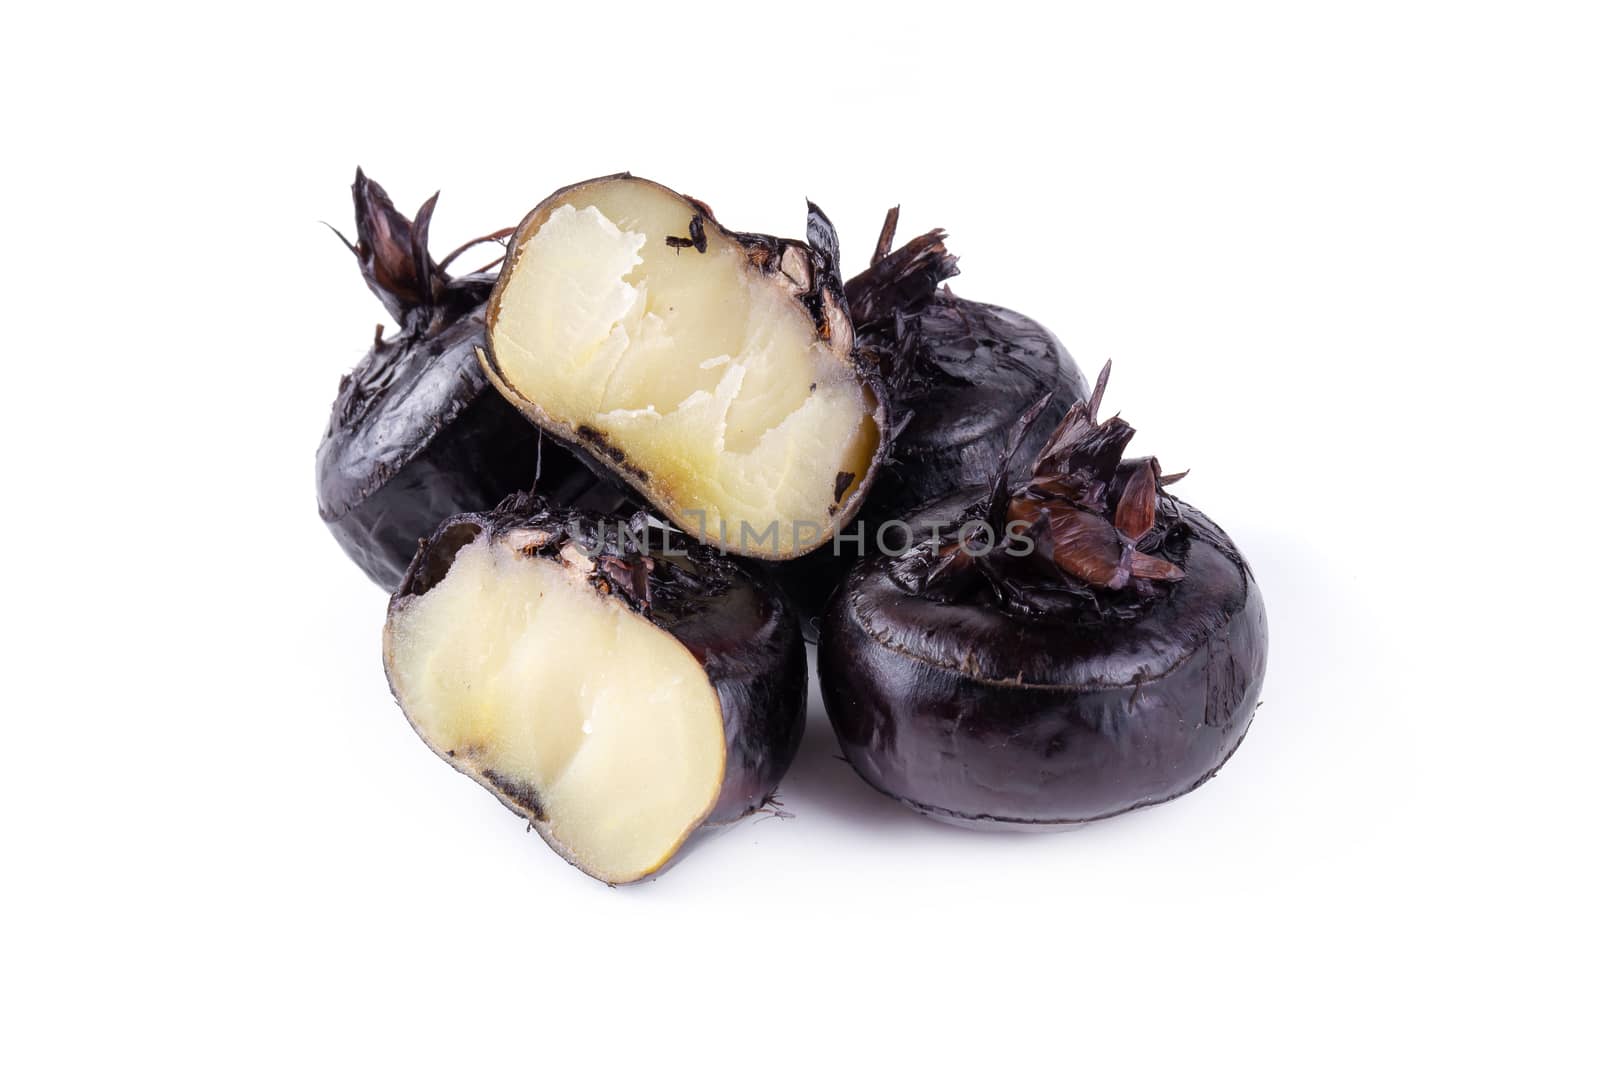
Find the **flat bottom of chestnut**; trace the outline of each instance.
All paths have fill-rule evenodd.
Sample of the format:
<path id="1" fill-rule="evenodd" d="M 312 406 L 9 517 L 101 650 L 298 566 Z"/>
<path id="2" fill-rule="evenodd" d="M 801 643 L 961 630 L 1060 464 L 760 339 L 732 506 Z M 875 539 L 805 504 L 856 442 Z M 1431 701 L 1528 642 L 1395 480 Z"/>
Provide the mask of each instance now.
<path id="1" fill-rule="evenodd" d="M 863 775 L 863 780 L 876 791 L 935 821 L 962 829 L 984 832 L 1023 833 L 1061 833 L 1079 829 L 1124 815 L 1165 804 L 1188 795 L 1217 775 L 1242 744 L 1249 728 L 1247 724 L 1245 730 L 1215 766 L 1198 779 L 1168 795 L 1139 802 L 1118 810 L 1084 819 L 1062 820 L 1026 820 L 987 816 L 973 816 L 927 805 L 888 793 Z"/>
<path id="2" fill-rule="evenodd" d="M 552 846 L 584 871 L 613 884 L 635 881 L 656 871 L 713 808 L 724 775 L 725 745 L 719 700 L 702 666 L 681 642 L 590 586 L 588 560 L 532 557 L 484 536 L 460 549 L 445 577 L 425 592 L 396 606 L 386 633 L 385 650 L 395 694 L 421 738 L 450 763 L 487 786 L 512 810 L 528 818 Z"/>

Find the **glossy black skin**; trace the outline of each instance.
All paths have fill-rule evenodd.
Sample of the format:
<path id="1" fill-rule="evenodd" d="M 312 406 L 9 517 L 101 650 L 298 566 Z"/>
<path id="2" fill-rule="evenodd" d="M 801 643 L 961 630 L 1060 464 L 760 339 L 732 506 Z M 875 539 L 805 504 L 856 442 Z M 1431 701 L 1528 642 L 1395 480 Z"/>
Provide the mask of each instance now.
<path id="1" fill-rule="evenodd" d="M 1006 308 L 965 300 L 942 291 L 924 308 L 905 319 L 905 344 L 916 369 L 897 378 L 890 402 L 897 425 L 890 456 L 863 508 L 863 516 L 874 524 L 901 517 L 964 486 L 986 483 L 994 476 L 1010 432 L 1030 406 L 1047 393 L 1054 394 L 1018 448 L 1021 455 L 1033 455 L 1072 404 L 1088 397 L 1088 385 L 1080 369 L 1056 336 L 1035 320 Z"/>
<path id="2" fill-rule="evenodd" d="M 492 508 L 513 493 L 538 487 L 550 498 L 607 511 L 622 504 L 624 492 L 553 440 L 546 439 L 492 388 L 475 354 L 485 343 L 485 306 L 497 276 L 488 270 L 454 277 L 428 253 L 427 237 L 437 193 L 411 220 L 397 210 L 382 188 L 358 170 L 353 188 L 357 241 L 349 246 L 368 285 L 401 328 L 386 338 L 379 334 L 362 360 L 342 380 L 316 460 L 319 514 L 343 549 L 373 581 L 392 593 L 416 552 L 418 542 L 452 514 Z"/>
<path id="3" fill-rule="evenodd" d="M 620 539 L 621 526 L 615 517 L 552 505 L 526 493 L 491 512 L 454 516 L 420 547 L 390 605 L 390 614 L 443 579 L 459 550 L 487 530 L 491 537 L 519 544 L 531 533 L 549 539 L 537 554 L 561 561 L 560 546 L 574 542 L 597 563 L 590 585 L 603 595 L 614 597 L 683 644 L 703 666 L 721 704 L 727 749 L 723 783 L 717 801 L 701 825 L 707 827 L 734 822 L 770 801 L 798 751 L 804 728 L 808 685 L 804 646 L 794 615 L 773 583 L 757 568 L 698 545 L 679 533 L 654 529 L 649 536 L 649 568 Z M 526 784 L 487 780 L 476 769 L 440 752 L 445 761 L 478 781 L 506 805 L 545 833 L 537 798 Z"/>
<path id="4" fill-rule="evenodd" d="M 704 666 L 721 702 L 728 749 L 723 787 L 706 825 L 729 824 L 770 802 L 796 755 L 804 732 L 808 684 L 806 657 L 798 620 L 774 584 L 759 568 L 721 557 L 739 577 L 728 592 L 678 608 L 655 608 L 652 618 L 687 647 Z"/>
<path id="5" fill-rule="evenodd" d="M 1067 617 L 1029 616 L 978 599 L 952 602 L 910 594 L 892 578 L 888 557 L 866 562 L 853 571 L 827 609 L 817 654 L 824 703 L 846 758 L 868 783 L 928 816 L 981 828 L 1049 831 L 1180 797 L 1211 777 L 1239 745 L 1253 717 L 1265 672 L 1267 632 L 1263 601 L 1250 569 L 1227 536 L 1200 512 L 1171 497 L 1162 498 L 1162 520 L 1185 523 L 1190 533 L 1166 554 L 1185 569 L 1185 577 L 1136 607 L 1117 601 L 1115 611 L 1079 610 Z M 915 516 L 915 525 L 951 520 L 968 501 L 961 495 Z"/>
<path id="6" fill-rule="evenodd" d="M 891 417 L 897 424 L 888 456 L 859 515 L 864 542 L 838 541 L 779 569 L 780 581 L 807 625 L 808 637 L 815 638 L 815 623 L 833 592 L 861 557 L 877 554 L 878 528 L 962 487 L 985 484 L 995 476 L 1010 431 L 1041 395 L 1054 394 L 1021 442 L 1018 455 L 1034 455 L 1072 404 L 1089 396 L 1085 377 L 1061 342 L 1043 325 L 1012 310 L 959 298 L 943 290 L 918 310 L 901 316 L 894 358 L 912 363 L 890 378 Z M 887 530 L 884 537 L 893 548 L 900 540 Z"/>
<path id="7" fill-rule="evenodd" d="M 547 439 L 492 388 L 477 362 L 476 348 L 485 342 L 482 306 L 438 332 L 402 333 L 373 347 L 341 388 L 341 404 L 353 389 L 373 388 L 364 405 L 343 416 L 337 404 L 317 456 L 318 511 L 339 544 L 373 581 L 392 593 L 424 537 L 450 515 L 491 508 L 511 494 L 539 484 L 551 497 L 606 509 L 619 505 L 625 497 L 553 439 Z"/>

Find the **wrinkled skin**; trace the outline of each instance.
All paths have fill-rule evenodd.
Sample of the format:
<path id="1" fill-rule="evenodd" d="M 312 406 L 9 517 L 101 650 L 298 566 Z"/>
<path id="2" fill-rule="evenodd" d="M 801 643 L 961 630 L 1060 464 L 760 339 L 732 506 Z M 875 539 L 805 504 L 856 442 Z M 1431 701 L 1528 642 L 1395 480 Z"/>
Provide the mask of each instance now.
<path id="1" fill-rule="evenodd" d="M 478 366 L 474 347 L 483 343 L 482 307 L 433 336 L 404 337 L 375 346 L 352 375 L 380 375 L 388 381 L 374 406 L 353 421 L 333 420 L 318 454 L 319 511 L 339 544 L 373 581 L 392 593 L 415 552 L 419 541 L 449 515 L 493 507 L 511 493 L 540 484 L 553 498 L 584 503 L 607 510 L 624 498 L 553 440 L 547 440 L 490 386 Z"/>
<path id="2" fill-rule="evenodd" d="M 941 230 L 922 235 L 892 253 L 884 253 L 896 218 L 892 212 L 873 265 L 845 285 L 861 344 L 877 350 L 886 366 L 892 429 L 889 456 L 860 512 L 864 543 L 841 540 L 837 554 L 831 544 L 779 569 L 780 580 L 801 614 L 811 639 L 828 598 L 854 563 L 877 552 L 878 528 L 962 487 L 984 485 L 994 478 L 1011 429 L 1042 396 L 1052 396 L 1020 445 L 1023 454 L 1035 453 L 1071 405 L 1089 396 L 1085 377 L 1061 342 L 1043 325 L 1010 309 L 963 299 L 937 286 L 957 273 L 955 257 L 945 251 Z"/>
<path id="3" fill-rule="evenodd" d="M 1084 376 L 1059 340 L 1038 322 L 1009 309 L 967 300 L 942 291 L 920 310 L 904 318 L 904 350 L 915 364 L 912 372 L 897 377 L 893 400 L 898 427 L 891 446 L 892 462 L 885 466 L 862 512 L 869 522 L 879 523 L 902 516 L 961 487 L 986 483 L 994 476 L 1009 433 L 1023 414 L 1043 395 L 1054 394 L 1021 447 L 1024 454 L 1034 453 L 1071 405 L 1089 395 Z"/>
<path id="4" fill-rule="evenodd" d="M 1267 633 L 1263 601 L 1250 569 L 1227 536 L 1199 511 L 1163 494 L 1158 521 L 1168 531 L 1158 554 L 1183 568 L 1184 577 L 1151 595 L 1127 591 L 1041 615 L 1009 609 L 981 591 L 946 597 L 913 594 L 897 582 L 890 557 L 868 561 L 854 570 L 827 610 L 817 651 L 824 703 L 847 760 L 870 785 L 931 817 L 981 828 L 1048 830 L 1094 820 L 1181 796 L 1211 777 L 1234 751 L 1251 723 L 1265 672 Z M 917 528 L 953 523 L 971 501 L 959 495 L 913 517 Z"/>
<path id="5" fill-rule="evenodd" d="M 453 278 L 427 254 L 426 241 L 433 200 L 411 221 L 395 210 L 384 191 L 358 171 L 354 188 L 358 241 L 350 246 L 370 287 L 401 326 L 398 332 L 379 338 L 342 382 L 316 460 L 319 514 L 343 549 L 374 582 L 392 593 L 417 549 L 418 542 L 450 515 L 493 507 L 510 494 L 538 485 L 548 497 L 605 511 L 621 506 L 626 495 L 553 440 L 546 439 L 491 387 L 478 362 L 475 350 L 485 343 L 484 306 L 496 277 L 484 271 Z"/>

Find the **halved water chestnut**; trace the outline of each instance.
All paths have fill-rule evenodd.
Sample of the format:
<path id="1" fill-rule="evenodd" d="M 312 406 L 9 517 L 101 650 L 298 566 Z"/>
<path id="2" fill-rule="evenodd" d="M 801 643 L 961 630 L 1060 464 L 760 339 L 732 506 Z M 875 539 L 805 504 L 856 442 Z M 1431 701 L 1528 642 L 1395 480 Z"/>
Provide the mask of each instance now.
<path id="1" fill-rule="evenodd" d="M 390 606 L 383 642 L 390 687 L 415 730 L 433 750 L 529 822 L 559 854 L 596 879 L 615 884 L 637 881 L 659 870 L 698 828 L 732 822 L 767 803 L 795 755 L 804 725 L 806 684 L 804 648 L 794 618 L 770 582 L 744 565 L 635 516 L 628 525 L 520 495 L 492 512 L 453 517 L 420 548 Z"/>
<path id="2" fill-rule="evenodd" d="M 370 350 L 342 381 L 317 458 L 318 512 L 344 550 L 375 583 L 393 592 L 420 541 L 449 515 L 492 507 L 509 494 L 538 485 L 550 498 L 606 509 L 622 504 L 624 493 L 532 426 L 488 384 L 475 352 L 484 343 L 485 305 L 495 279 L 488 270 L 452 277 L 447 271 L 456 254 L 436 263 L 428 252 L 428 230 L 437 194 L 423 205 L 414 223 L 398 211 L 382 188 L 358 170 L 353 187 L 357 240 L 350 247 L 370 288 L 402 328 L 386 339 L 380 325 Z"/>
<path id="3" fill-rule="evenodd" d="M 960 492 L 909 517 L 912 550 L 867 561 L 852 571 L 824 617 L 817 661 L 825 704 L 847 760 L 870 785 L 937 819 L 987 828 L 1056 829 L 1168 800 L 1190 791 L 1214 774 L 1241 741 L 1252 719 L 1266 666 L 1267 634 L 1263 603 L 1253 575 L 1232 541 L 1203 514 L 1163 491 L 1172 481 L 1152 458 L 1122 459 L 1133 428 L 1119 418 L 1098 421 L 1105 372 L 1090 399 L 1074 405 L 1040 448 L 1026 482 L 1008 481 L 1009 451 L 988 493 Z M 1041 401 L 1018 425 L 1008 448 L 1015 450 L 1046 403 Z"/>
<path id="4" fill-rule="evenodd" d="M 885 445 L 885 409 L 873 368 L 858 358 L 837 269 L 837 239 L 825 216 L 812 205 L 806 243 L 726 230 L 704 204 L 643 179 L 618 174 L 561 189 L 536 207 L 519 226 L 489 305 L 485 367 L 494 383 L 538 426 L 586 450 L 638 491 L 671 522 L 707 543 L 761 559 L 788 559 L 814 548 L 856 512 L 876 473 Z"/>

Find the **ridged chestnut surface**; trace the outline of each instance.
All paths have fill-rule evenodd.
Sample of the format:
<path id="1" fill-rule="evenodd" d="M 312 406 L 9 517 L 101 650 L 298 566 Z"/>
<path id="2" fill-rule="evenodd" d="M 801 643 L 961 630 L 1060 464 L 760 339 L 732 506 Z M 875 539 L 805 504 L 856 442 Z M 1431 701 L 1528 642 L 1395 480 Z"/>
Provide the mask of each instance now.
<path id="1" fill-rule="evenodd" d="M 1033 616 L 982 602 L 947 602 L 911 593 L 896 581 L 888 556 L 865 562 L 850 575 L 825 617 L 817 656 L 824 703 L 845 757 L 868 783 L 920 811 L 942 819 L 998 828 L 1049 829 L 1095 819 L 1180 796 L 1208 779 L 1234 751 L 1251 722 L 1264 676 L 1267 634 L 1263 601 L 1250 570 L 1226 535 L 1199 512 L 1173 498 L 1162 501 L 1163 519 L 1176 533 L 1167 553 L 1186 573 L 1166 594 L 1130 611 Z M 914 517 L 917 526 L 955 519 L 965 502 L 957 500 Z"/>
<path id="2" fill-rule="evenodd" d="M 1253 574 L 1231 539 L 1202 513 L 1164 492 L 1172 481 L 1152 458 L 1122 459 L 1133 429 L 1120 419 L 1097 420 L 1105 372 L 1090 399 L 1074 405 L 1037 454 L 1030 477 L 1020 485 L 1008 481 L 1008 456 L 987 493 L 960 492 L 909 517 L 914 550 L 867 561 L 852 571 L 824 616 L 817 662 L 824 702 L 845 756 L 867 782 L 927 815 L 992 828 L 1047 829 L 1098 819 L 1181 796 L 1209 778 L 1236 749 L 1252 719 L 1266 669 L 1267 631 L 1263 601 Z M 1012 433 L 1012 446 L 1027 438 L 1036 410 Z"/>

